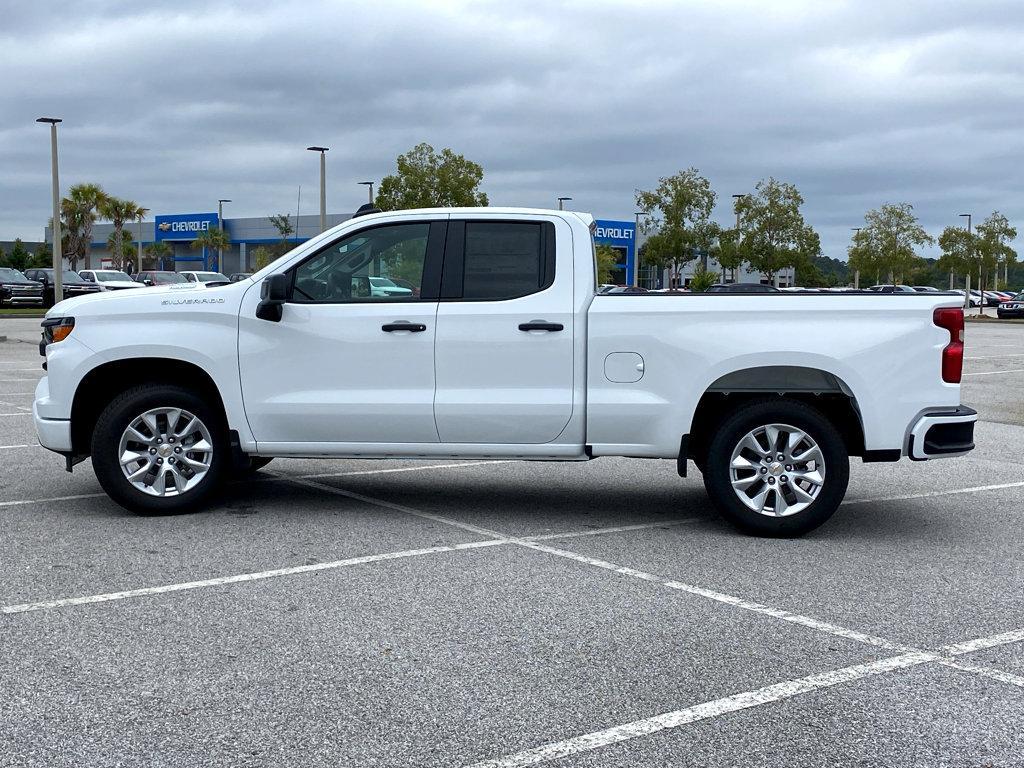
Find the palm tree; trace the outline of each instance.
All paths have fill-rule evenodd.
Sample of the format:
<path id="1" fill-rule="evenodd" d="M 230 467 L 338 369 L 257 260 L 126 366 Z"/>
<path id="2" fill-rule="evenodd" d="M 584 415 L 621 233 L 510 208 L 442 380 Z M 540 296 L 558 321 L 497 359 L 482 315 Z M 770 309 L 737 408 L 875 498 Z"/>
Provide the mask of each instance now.
<path id="1" fill-rule="evenodd" d="M 108 197 L 99 185 L 91 183 L 83 183 L 70 186 L 68 197 L 61 202 L 63 211 L 65 202 L 74 213 L 78 224 L 77 232 L 78 236 L 73 253 L 71 268 L 73 271 L 78 257 L 82 257 L 87 270 L 90 266 L 90 258 L 93 226 L 98 217 L 98 210 L 102 204 Z"/>
<path id="2" fill-rule="evenodd" d="M 102 217 L 110 220 L 114 227 L 114 231 L 111 237 L 112 252 L 115 263 L 123 260 L 123 231 L 125 224 L 143 217 L 149 210 L 132 201 L 105 196 L 99 207 L 99 212 Z"/>
<path id="3" fill-rule="evenodd" d="M 218 228 L 212 228 L 201 232 L 191 244 L 194 249 L 204 249 L 217 251 L 230 248 L 231 241 L 228 235 L 222 230 Z"/>
<path id="4" fill-rule="evenodd" d="M 153 269 L 160 269 L 162 261 L 173 254 L 173 250 L 166 242 L 159 241 L 148 244 L 145 248 L 145 253 L 147 257 L 153 260 Z"/>

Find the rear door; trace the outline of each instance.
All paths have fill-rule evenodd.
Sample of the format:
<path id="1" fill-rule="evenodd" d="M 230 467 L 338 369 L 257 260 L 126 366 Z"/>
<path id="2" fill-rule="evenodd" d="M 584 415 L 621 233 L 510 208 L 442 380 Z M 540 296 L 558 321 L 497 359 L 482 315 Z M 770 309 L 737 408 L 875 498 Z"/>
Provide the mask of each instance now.
<path id="1" fill-rule="evenodd" d="M 434 411 L 440 441 L 447 443 L 542 444 L 556 440 L 571 419 L 573 408 L 573 339 L 574 335 L 572 233 L 562 219 L 525 215 L 511 219 L 495 219 L 484 214 L 464 214 L 450 220 L 437 321 L 435 354 L 436 388 Z"/>

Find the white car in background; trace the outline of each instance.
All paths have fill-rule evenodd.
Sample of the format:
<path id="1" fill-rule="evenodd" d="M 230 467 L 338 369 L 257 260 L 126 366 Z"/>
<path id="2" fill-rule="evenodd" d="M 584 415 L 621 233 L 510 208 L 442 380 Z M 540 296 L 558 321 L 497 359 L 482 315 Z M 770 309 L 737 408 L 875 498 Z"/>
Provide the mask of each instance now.
<path id="1" fill-rule="evenodd" d="M 102 269 L 100 270 L 83 270 L 78 273 L 81 278 L 91 283 L 95 283 L 102 291 L 111 291 L 143 288 L 142 284 L 135 281 L 126 273 L 119 270 Z"/>
<path id="2" fill-rule="evenodd" d="M 230 279 L 225 275 L 219 272 L 199 271 L 183 271 L 180 273 L 188 282 L 206 287 L 213 287 L 230 284 Z"/>
<path id="3" fill-rule="evenodd" d="M 412 289 L 401 287 L 394 283 L 391 279 L 384 277 L 379 277 L 369 276 L 371 296 L 378 297 L 411 297 L 413 293 Z"/>

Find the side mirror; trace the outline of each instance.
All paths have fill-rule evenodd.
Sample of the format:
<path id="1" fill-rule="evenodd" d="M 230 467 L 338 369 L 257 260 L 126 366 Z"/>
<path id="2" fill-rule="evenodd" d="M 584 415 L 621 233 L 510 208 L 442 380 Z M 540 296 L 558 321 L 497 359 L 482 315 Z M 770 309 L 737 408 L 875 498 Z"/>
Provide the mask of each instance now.
<path id="1" fill-rule="evenodd" d="M 287 300 L 289 285 L 289 276 L 283 273 L 279 273 L 268 276 L 261 284 L 261 300 L 257 307 L 256 316 L 261 319 L 273 322 L 279 322 L 283 315 L 283 306 Z"/>

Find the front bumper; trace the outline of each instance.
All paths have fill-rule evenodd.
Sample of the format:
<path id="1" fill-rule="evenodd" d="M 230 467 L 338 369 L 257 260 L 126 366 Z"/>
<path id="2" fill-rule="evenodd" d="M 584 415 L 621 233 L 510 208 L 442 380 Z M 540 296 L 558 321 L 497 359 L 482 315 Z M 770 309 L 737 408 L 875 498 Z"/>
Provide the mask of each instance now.
<path id="1" fill-rule="evenodd" d="M 71 429 L 71 421 L 66 419 L 49 419 L 41 417 L 39 411 L 40 404 L 48 403 L 50 399 L 48 377 L 44 376 L 40 379 L 36 389 L 32 409 L 33 419 L 40 445 L 54 452 L 65 454 L 72 450 Z"/>
<path id="2" fill-rule="evenodd" d="M 1001 306 L 997 308 L 997 317 L 1000 318 L 1012 319 L 1016 318 L 1017 319 L 1024 318 L 1024 306 L 1020 306 L 1012 308 L 1005 308 Z"/>
<path id="3" fill-rule="evenodd" d="M 909 457 L 914 460 L 923 460 L 961 456 L 974 449 L 973 434 L 978 412 L 965 405 L 950 409 L 922 414 L 910 429 L 908 452 Z"/>

